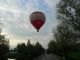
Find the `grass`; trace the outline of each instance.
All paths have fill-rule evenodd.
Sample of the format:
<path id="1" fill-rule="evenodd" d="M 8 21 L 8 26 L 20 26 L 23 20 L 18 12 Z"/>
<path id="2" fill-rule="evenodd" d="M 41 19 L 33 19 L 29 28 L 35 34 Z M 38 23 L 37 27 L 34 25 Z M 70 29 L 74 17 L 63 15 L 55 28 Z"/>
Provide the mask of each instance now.
<path id="1" fill-rule="evenodd" d="M 68 55 L 70 59 L 71 60 L 80 60 L 80 52 L 72 52 L 68 54 Z"/>
<path id="2" fill-rule="evenodd" d="M 80 60 L 80 52 L 70 52 L 68 55 L 68 60 Z M 62 57 L 58 56 L 59 60 L 64 60 Z"/>

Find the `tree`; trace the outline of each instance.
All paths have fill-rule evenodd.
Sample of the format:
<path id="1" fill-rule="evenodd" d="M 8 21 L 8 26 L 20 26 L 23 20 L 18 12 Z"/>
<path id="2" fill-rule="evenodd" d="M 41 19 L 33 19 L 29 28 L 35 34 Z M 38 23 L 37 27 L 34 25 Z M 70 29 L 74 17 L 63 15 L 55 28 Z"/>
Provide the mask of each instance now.
<path id="1" fill-rule="evenodd" d="M 54 37 L 57 43 L 57 48 L 59 51 L 64 53 L 65 59 L 65 60 L 69 60 L 67 59 L 68 57 L 68 55 L 67 55 L 69 51 L 73 50 L 72 51 L 76 48 L 74 47 L 77 46 L 77 45 L 80 40 L 80 0 L 60 0 L 59 4 L 57 6 L 57 18 L 59 21 L 59 25 L 57 27 L 56 32 L 54 32 Z"/>
<path id="2" fill-rule="evenodd" d="M 69 27 L 67 24 L 63 23 L 61 23 L 61 24 L 57 26 L 57 29 L 55 33 L 54 31 L 54 36 L 57 42 L 57 48 L 61 54 L 62 53 L 63 53 L 63 57 L 64 56 L 66 60 L 68 60 L 67 57 L 68 59 L 68 54 L 71 50 L 72 52 L 72 47 L 74 50 L 73 44 L 74 46 L 76 42 L 74 40 L 72 29 L 71 31 Z"/>
<path id="3" fill-rule="evenodd" d="M 26 55 L 28 60 L 32 60 L 37 57 L 41 55 L 43 52 L 44 54 L 44 49 L 38 41 L 35 45 L 33 45 L 31 44 L 29 38 L 27 43 L 26 50 Z"/>
<path id="4" fill-rule="evenodd" d="M 45 52 L 45 50 L 38 41 L 37 44 L 36 42 L 34 49 L 35 47 L 35 57 L 37 57 L 41 55 Z"/>
<path id="5" fill-rule="evenodd" d="M 17 45 L 17 52 L 18 50 L 17 60 L 23 60 L 21 59 L 26 60 L 32 60 L 37 57 L 41 55 L 43 52 L 44 54 L 44 49 L 38 41 L 35 45 L 31 44 L 29 38 L 26 46 L 24 43 L 22 43 Z"/>
<path id="6" fill-rule="evenodd" d="M 9 46 L 9 40 L 4 36 L 6 35 L 2 35 L 2 29 L 4 24 L 0 21 L 0 60 L 7 60 L 8 58 Z"/>
<path id="7" fill-rule="evenodd" d="M 0 35 L 0 60 L 7 60 L 8 56 L 7 55 L 9 51 L 9 41 L 7 41 L 4 35 Z"/>
<path id="8" fill-rule="evenodd" d="M 66 23 L 62 23 L 58 25 L 56 31 L 54 31 L 54 36 L 55 42 L 54 40 L 50 42 L 48 46 L 48 50 L 50 53 L 54 53 L 58 55 L 66 57 L 65 58 L 65 60 L 68 60 L 68 53 L 74 51 L 76 47 L 75 48 L 76 44 L 76 41 L 78 40 L 74 40 L 74 34 L 72 30 L 69 26 L 69 25 L 66 24 Z"/>
<path id="9" fill-rule="evenodd" d="M 70 29 L 71 27 L 74 33 L 74 37 L 76 37 L 73 39 L 79 41 L 80 39 L 80 0 L 60 0 L 59 4 L 57 6 L 57 17 L 59 20 L 60 21 L 69 25 L 70 27 Z"/>
<path id="10" fill-rule="evenodd" d="M 55 53 L 56 51 L 57 45 L 56 41 L 52 40 L 51 40 L 48 45 L 47 53 Z"/>
<path id="11" fill-rule="evenodd" d="M 34 52 L 34 45 L 30 43 L 30 40 L 28 39 L 26 50 L 26 55 L 28 60 L 33 60 L 34 58 L 35 53 Z"/>
<path id="12" fill-rule="evenodd" d="M 19 44 L 17 46 L 17 51 L 18 51 L 17 55 L 16 60 L 23 60 L 21 59 L 25 60 L 26 59 L 25 55 L 26 56 L 25 52 L 26 54 L 26 45 L 23 43 Z"/>

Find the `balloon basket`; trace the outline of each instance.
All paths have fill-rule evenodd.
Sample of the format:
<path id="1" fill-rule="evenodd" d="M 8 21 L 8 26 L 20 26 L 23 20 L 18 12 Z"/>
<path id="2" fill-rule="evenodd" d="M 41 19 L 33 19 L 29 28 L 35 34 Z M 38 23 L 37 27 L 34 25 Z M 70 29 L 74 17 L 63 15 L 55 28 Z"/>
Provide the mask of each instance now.
<path id="1" fill-rule="evenodd" d="M 39 32 L 39 30 L 36 31 Z"/>

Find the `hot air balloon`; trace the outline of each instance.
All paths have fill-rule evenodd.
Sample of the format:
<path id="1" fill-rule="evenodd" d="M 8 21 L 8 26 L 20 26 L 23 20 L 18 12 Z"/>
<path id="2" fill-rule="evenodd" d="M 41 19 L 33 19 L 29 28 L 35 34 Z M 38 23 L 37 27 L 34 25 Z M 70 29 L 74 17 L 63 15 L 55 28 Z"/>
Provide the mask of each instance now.
<path id="1" fill-rule="evenodd" d="M 40 29 L 44 24 L 46 19 L 44 13 L 40 12 L 33 12 L 30 17 L 30 21 L 32 25 L 36 28 L 36 29 L 38 33 Z"/>

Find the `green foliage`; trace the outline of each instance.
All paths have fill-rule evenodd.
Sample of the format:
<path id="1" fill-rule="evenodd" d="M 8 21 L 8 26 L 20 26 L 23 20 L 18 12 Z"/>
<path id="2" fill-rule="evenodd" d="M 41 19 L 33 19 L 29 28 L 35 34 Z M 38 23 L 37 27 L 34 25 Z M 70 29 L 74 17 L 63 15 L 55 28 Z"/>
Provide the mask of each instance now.
<path id="1" fill-rule="evenodd" d="M 19 44 L 17 45 L 17 49 L 18 53 L 16 59 L 19 60 L 23 60 L 21 59 L 26 60 L 32 60 L 37 57 L 41 55 L 44 51 L 44 49 L 38 41 L 38 44 L 37 42 L 35 46 L 30 43 L 30 41 L 29 39 L 27 45 L 23 44 L 25 43 Z"/>
<path id="2" fill-rule="evenodd" d="M 8 43 L 3 35 L 0 35 L 0 60 L 7 60 L 8 56 L 7 55 L 9 51 L 9 43 Z"/>
<path id="3" fill-rule="evenodd" d="M 50 53 L 54 53 L 55 54 L 57 48 L 57 44 L 56 41 L 52 41 L 54 40 L 50 41 L 49 45 L 48 43 L 48 48 L 47 52 Z"/>
<path id="4" fill-rule="evenodd" d="M 55 53 L 61 55 L 65 57 L 65 60 L 68 60 L 69 56 L 68 54 L 71 52 L 78 51 L 80 50 L 80 44 L 79 46 L 80 36 L 80 0 L 60 0 L 59 4 L 57 6 L 57 19 L 59 20 L 59 24 L 56 29 L 56 31 L 54 31 L 54 39 L 56 40 L 56 44 L 54 42 L 50 42 L 48 48 L 49 51 L 53 53 L 57 52 Z M 56 45 L 57 47 L 54 46 Z"/>
<path id="5" fill-rule="evenodd" d="M 37 57 L 44 53 L 45 50 L 44 49 L 39 42 L 37 42 L 34 48 L 35 53 L 35 57 Z"/>
<path id="6" fill-rule="evenodd" d="M 59 20 L 60 21 L 66 23 L 73 29 L 74 33 L 74 35 L 75 39 L 73 40 L 77 39 L 78 40 L 77 38 L 80 38 L 80 0 L 60 0 L 59 4 L 57 6 L 57 16 Z"/>
<path id="7" fill-rule="evenodd" d="M 23 42 L 22 44 L 18 44 L 17 47 L 18 52 L 21 53 L 25 53 L 24 49 L 25 50 L 26 50 L 26 46 Z"/>

